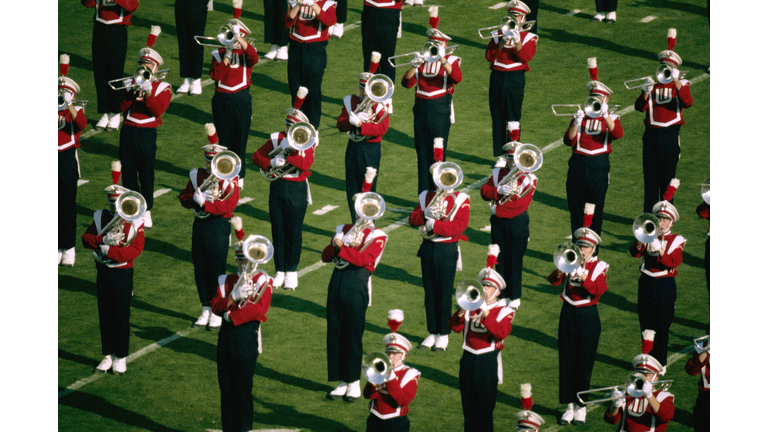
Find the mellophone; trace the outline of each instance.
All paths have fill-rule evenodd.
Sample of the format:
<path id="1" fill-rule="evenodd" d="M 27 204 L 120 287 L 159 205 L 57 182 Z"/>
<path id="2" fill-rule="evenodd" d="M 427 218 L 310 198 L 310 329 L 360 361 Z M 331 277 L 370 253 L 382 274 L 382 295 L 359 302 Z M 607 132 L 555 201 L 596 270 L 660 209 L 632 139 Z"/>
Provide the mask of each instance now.
<path id="1" fill-rule="evenodd" d="M 232 291 L 238 299 L 237 302 L 239 309 L 250 303 L 254 304 L 258 302 L 265 292 L 269 285 L 265 283 L 260 286 L 255 286 L 253 280 L 259 273 L 263 273 L 268 279 L 269 276 L 264 272 L 257 269 L 258 265 L 266 263 L 270 261 L 274 253 L 274 249 L 270 240 L 263 236 L 257 235 L 251 235 L 243 242 L 243 253 L 248 262 L 244 266 L 236 283 Z"/>
<path id="2" fill-rule="evenodd" d="M 361 245 L 364 239 L 364 230 L 369 221 L 373 221 L 381 217 L 386 209 L 386 205 L 382 196 L 374 192 L 366 192 L 358 195 L 355 200 L 354 209 L 358 217 L 356 222 L 347 234 L 351 234 L 352 240 L 347 246 L 353 247 L 357 247 Z M 339 269 L 346 268 L 350 263 L 340 257 L 334 257 L 332 261 L 335 267 Z M 369 242 L 373 239 L 369 236 Z M 367 247 L 367 243 L 364 247 L 363 248 Z"/>
<path id="3" fill-rule="evenodd" d="M 280 145 L 269 153 L 269 158 L 274 158 L 278 156 L 285 158 L 293 151 L 302 152 L 311 148 L 319 142 L 318 134 L 315 128 L 309 122 L 296 122 L 290 126 L 286 134 L 286 139 L 281 141 Z M 284 165 L 279 167 L 270 167 L 268 171 L 260 168 L 261 175 L 267 180 L 271 182 L 283 177 L 293 172 L 298 168 L 288 163 Z"/>
<path id="4" fill-rule="evenodd" d="M 219 186 L 220 181 L 225 181 L 230 182 L 239 175 L 242 163 L 238 155 L 232 151 L 226 150 L 216 154 L 211 161 L 211 174 L 198 188 L 201 192 L 205 192 L 212 188 L 213 199 L 222 201 L 228 199 L 234 191 L 234 188 L 238 185 L 230 185 L 229 191 L 225 196 L 221 196 L 223 192 Z M 193 209 L 196 217 L 202 219 L 209 217 L 210 213 L 200 210 Z"/>

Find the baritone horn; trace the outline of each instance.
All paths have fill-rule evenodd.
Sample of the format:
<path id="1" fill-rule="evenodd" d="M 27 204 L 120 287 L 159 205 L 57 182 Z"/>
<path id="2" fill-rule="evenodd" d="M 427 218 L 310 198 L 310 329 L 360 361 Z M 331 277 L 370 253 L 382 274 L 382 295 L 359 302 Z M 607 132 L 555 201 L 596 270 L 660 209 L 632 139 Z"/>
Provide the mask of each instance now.
<path id="1" fill-rule="evenodd" d="M 237 288 L 248 295 L 238 303 L 240 309 L 249 303 L 257 303 L 265 292 L 268 284 L 263 284 L 260 286 L 255 286 L 253 279 L 257 272 L 258 265 L 266 263 L 270 261 L 274 253 L 274 249 L 270 240 L 263 236 L 257 235 L 251 235 L 244 241 L 242 250 L 247 261 L 233 290 Z"/>
<path id="2" fill-rule="evenodd" d="M 654 215 L 650 213 L 643 213 L 636 218 L 633 223 L 633 233 L 636 239 L 642 243 L 650 243 L 661 234 L 659 219 Z"/>
<path id="3" fill-rule="evenodd" d="M 318 142 L 318 135 L 316 130 L 309 122 L 296 122 L 288 129 L 285 140 L 280 143 L 280 145 L 269 153 L 269 157 L 273 158 L 279 155 L 286 159 L 293 150 L 300 152 L 310 149 Z M 260 169 L 262 176 L 267 180 L 271 182 L 295 171 L 297 167 L 287 163 L 280 167 L 270 167 L 268 171 Z"/>
<path id="4" fill-rule="evenodd" d="M 528 183 L 523 182 L 523 186 L 518 189 L 516 193 L 504 196 L 498 201 L 497 205 L 503 205 L 513 197 L 522 198 L 532 191 L 534 187 L 532 173 L 538 170 L 543 165 L 543 154 L 539 148 L 532 144 L 518 144 L 513 155 L 513 160 L 515 168 L 509 173 L 499 182 L 499 186 L 510 183 L 514 185 L 518 183 L 521 178 L 528 178 Z"/>
<path id="5" fill-rule="evenodd" d="M 121 194 L 117 199 L 115 203 L 115 215 L 109 223 L 101 229 L 98 235 L 103 236 L 112 231 L 123 233 L 123 224 L 126 222 L 134 222 L 142 219 L 147 209 L 146 199 L 138 192 L 134 191 L 128 191 Z M 135 236 L 125 239 L 124 247 L 129 246 Z"/>
<path id="6" fill-rule="evenodd" d="M 702 184 L 701 189 L 701 194 L 704 201 L 709 205 L 710 203 L 710 180 L 709 178 Z"/>
<path id="7" fill-rule="evenodd" d="M 396 64 L 392 60 L 404 57 L 414 57 L 418 56 L 422 58 L 427 62 L 434 62 L 439 60 L 439 51 L 440 43 L 429 39 L 423 46 L 421 50 L 393 56 L 388 58 L 390 65 L 395 68 L 408 65 L 412 65 L 410 61 L 402 63 Z M 445 48 L 445 57 L 450 56 L 458 47 L 458 45 L 452 45 Z"/>
<path id="8" fill-rule="evenodd" d="M 479 309 L 485 301 L 486 297 L 484 289 L 481 283 L 476 280 L 469 279 L 460 282 L 457 287 L 455 293 L 455 297 L 459 306 L 463 309 L 470 312 Z"/>
<path id="9" fill-rule="evenodd" d="M 366 123 L 377 124 L 383 120 L 383 116 L 376 121 L 373 107 L 375 103 L 383 104 L 392 98 L 395 88 L 394 84 L 389 77 L 383 74 L 375 74 L 369 78 L 364 89 L 365 97 L 361 103 L 357 106 L 353 114 L 366 113 L 369 119 Z M 346 133 L 353 142 L 361 142 L 368 138 L 368 137 L 354 131 L 350 131 Z"/>
<path id="10" fill-rule="evenodd" d="M 357 247 L 363 242 L 364 236 L 364 231 L 368 221 L 373 221 L 379 218 L 384 214 L 386 207 L 383 197 L 377 193 L 373 192 L 357 193 L 355 200 L 354 207 L 357 217 L 354 226 L 347 232 L 353 237 L 352 241 L 346 246 Z M 348 266 L 349 262 L 340 258 L 336 257 L 332 260 L 336 268 L 342 269 Z"/>
<path id="11" fill-rule="evenodd" d="M 450 191 L 456 189 L 463 182 L 463 173 L 460 167 L 456 164 L 452 162 L 438 162 L 433 165 L 432 175 L 433 181 L 438 190 L 424 210 L 426 216 L 438 220 L 442 219 L 447 216 L 447 202 L 445 199 Z M 421 225 L 419 228 L 421 235 L 426 239 L 431 239 L 437 236 L 434 232 L 430 233 L 426 230 L 426 225 Z M 458 206 L 454 205 L 452 212 L 458 211 Z"/>
<path id="12" fill-rule="evenodd" d="M 577 392 L 577 397 L 583 405 L 617 400 L 626 398 L 630 396 L 635 397 L 639 397 L 643 396 L 642 388 L 647 380 L 646 376 L 642 372 L 634 371 L 627 378 L 624 384 L 616 386 L 606 387 L 587 390 Z M 581 395 L 588 395 L 598 393 L 612 392 L 615 388 L 622 392 L 622 395 L 617 397 L 612 396 L 590 400 L 584 400 Z M 671 386 L 674 380 L 661 380 L 653 382 L 653 391 L 667 391 Z"/>
<path id="13" fill-rule="evenodd" d="M 514 17 L 506 16 L 501 19 L 500 25 L 488 27 L 478 29 L 478 33 L 481 38 L 485 40 L 494 38 L 500 36 L 511 37 L 514 31 L 523 32 L 528 32 L 535 26 L 536 20 L 532 21 L 518 22 Z M 483 31 L 490 31 L 488 36 L 484 36 Z M 497 30 L 501 33 L 494 35 L 494 30 Z"/>
<path id="14" fill-rule="evenodd" d="M 362 365 L 363 374 L 370 384 L 381 385 L 387 381 L 393 369 L 391 362 L 386 354 L 379 352 L 369 353 L 363 360 Z"/>
<path id="15" fill-rule="evenodd" d="M 238 155 L 232 151 L 226 150 L 216 154 L 211 161 L 211 173 L 198 188 L 202 193 L 213 188 L 213 195 L 215 200 L 225 200 L 229 198 L 234 191 L 236 185 L 232 184 L 228 193 L 222 197 L 222 191 L 219 186 L 219 181 L 225 181 L 230 182 L 239 175 L 242 164 Z M 209 217 L 210 213 L 193 209 L 197 218 L 203 219 Z"/>
<path id="16" fill-rule="evenodd" d="M 146 82 L 152 82 L 164 79 L 169 72 L 169 69 L 165 69 L 154 72 L 152 68 L 145 64 L 137 67 L 134 72 L 134 76 L 121 78 L 108 81 L 109 86 L 114 90 L 120 90 L 124 89 L 133 90 L 141 87 Z"/>
<path id="17" fill-rule="evenodd" d="M 226 48 L 236 42 L 238 36 L 231 24 L 226 24 L 221 26 L 216 37 L 210 37 L 195 35 L 194 38 L 198 45 L 215 47 L 220 48 Z M 253 45 L 256 41 L 254 38 L 243 38 L 248 44 Z M 210 41 L 212 42 L 205 42 Z"/>
<path id="18" fill-rule="evenodd" d="M 581 265 L 583 258 L 583 256 L 578 246 L 570 242 L 564 242 L 557 247 L 553 255 L 554 262 L 558 270 L 564 273 L 568 274 L 576 270 Z"/>

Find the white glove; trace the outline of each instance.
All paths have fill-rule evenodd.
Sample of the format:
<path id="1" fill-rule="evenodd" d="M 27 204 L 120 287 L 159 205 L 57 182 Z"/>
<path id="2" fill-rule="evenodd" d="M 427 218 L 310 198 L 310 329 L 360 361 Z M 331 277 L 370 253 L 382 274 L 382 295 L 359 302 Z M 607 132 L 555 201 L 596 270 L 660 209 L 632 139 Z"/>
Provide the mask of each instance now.
<path id="1" fill-rule="evenodd" d="M 647 78 L 643 86 L 642 87 L 643 92 L 647 94 L 649 94 L 651 91 L 654 84 L 654 80 L 649 77 L 650 78 Z"/>
<path id="2" fill-rule="evenodd" d="M 518 31 L 517 30 L 513 30 L 511 34 L 511 41 L 515 44 L 521 41 L 520 35 Z"/>
<path id="3" fill-rule="evenodd" d="M 643 384 L 642 391 L 643 393 L 646 398 L 649 398 L 653 396 L 653 383 L 650 381 L 645 381 L 644 386 Z"/>
<path id="4" fill-rule="evenodd" d="M 63 97 L 65 102 L 67 106 L 70 106 L 72 103 L 73 97 L 71 93 L 67 91 L 65 91 Z"/>
<path id="5" fill-rule="evenodd" d="M 115 231 L 111 231 L 105 235 L 103 239 L 103 244 L 109 246 L 115 246 L 119 245 L 123 238 L 123 234 Z"/>
<path id="6" fill-rule="evenodd" d="M 513 184 L 508 183 L 497 187 L 497 192 L 501 195 L 507 196 L 512 194 L 513 192 L 514 194 L 514 189 L 515 189 Z"/>
<path id="7" fill-rule="evenodd" d="M 247 284 L 243 283 L 242 284 L 238 284 L 232 292 L 231 292 L 230 296 L 234 302 L 239 302 L 247 298 L 248 294 L 244 288 L 248 286 Z"/>
<path id="8" fill-rule="evenodd" d="M 427 220 L 425 224 L 425 227 L 428 233 L 434 230 L 435 219 L 428 217 L 427 216 Z"/>
<path id="9" fill-rule="evenodd" d="M 480 310 L 485 311 L 489 310 L 490 308 L 486 302 L 484 301 L 483 301 L 479 308 Z"/>
<path id="10" fill-rule="evenodd" d="M 146 94 L 151 94 L 152 90 L 152 83 L 148 81 L 145 81 L 141 86 L 141 91 L 145 93 Z"/>
<path id="11" fill-rule="evenodd" d="M 298 0 L 289 0 L 289 4 L 291 8 L 297 7 L 299 3 Z"/>
<path id="12" fill-rule="evenodd" d="M 132 90 L 131 88 L 134 84 L 133 78 L 128 78 L 124 80 L 123 85 L 123 86 L 128 88 L 128 91 Z"/>
<path id="13" fill-rule="evenodd" d="M 102 257 L 107 257 L 110 246 L 102 244 L 102 245 L 99 246 L 99 251 Z"/>
<path id="14" fill-rule="evenodd" d="M 342 242 L 345 246 L 349 246 L 354 242 L 355 238 L 354 233 L 350 231 L 351 232 L 346 233 L 342 238 Z"/>
<path id="15" fill-rule="evenodd" d="M 624 393 L 617 388 L 613 388 L 611 397 L 614 399 L 613 402 L 613 406 L 617 408 L 622 406 L 624 401 Z"/>
<path id="16" fill-rule="evenodd" d="M 362 124 L 363 123 L 367 122 L 370 120 L 368 114 L 364 112 L 361 112 L 356 115 Z"/>
<path id="17" fill-rule="evenodd" d="M 411 62 L 412 67 L 417 68 L 421 65 L 424 61 L 423 57 L 419 54 L 415 54 L 414 57 Z"/>
<path id="18" fill-rule="evenodd" d="M 234 33 L 236 37 L 241 35 L 241 27 L 238 25 L 233 25 L 232 28 Z"/>
<path id="19" fill-rule="evenodd" d="M 580 266 L 576 268 L 576 269 L 574 272 L 575 276 L 580 279 L 584 276 L 585 270 Z"/>
<path id="20" fill-rule="evenodd" d="M 235 43 L 233 43 L 231 44 L 226 46 L 226 52 L 224 58 L 227 59 L 231 59 L 232 53 Z"/>
<path id="21" fill-rule="evenodd" d="M 204 193 L 199 189 L 198 189 L 194 192 L 193 196 L 193 200 L 201 207 L 203 207 L 205 202 Z"/>
<path id="22" fill-rule="evenodd" d="M 315 2 L 315 0 L 303 0 L 303 5 L 306 6 L 312 6 Z"/>
<path id="23" fill-rule="evenodd" d="M 203 194 L 204 200 L 207 202 L 212 203 L 215 201 L 214 192 L 212 189 L 208 189 L 210 190 L 206 190 Z"/>
<path id="24" fill-rule="evenodd" d="M 601 105 L 601 111 L 602 117 L 606 118 L 609 116 L 608 111 L 608 106 L 607 104 L 603 102 Z"/>
<path id="25" fill-rule="evenodd" d="M 661 243 L 658 239 L 654 239 L 648 246 L 648 248 L 649 252 L 658 253 L 661 249 Z"/>
<path id="26" fill-rule="evenodd" d="M 677 80 L 679 77 L 680 72 L 679 71 L 677 68 L 673 68 L 675 69 L 672 69 L 671 76 L 673 80 Z"/>
<path id="27" fill-rule="evenodd" d="M 441 57 L 445 57 L 445 47 L 443 46 L 439 46 L 438 49 L 438 56 Z"/>
<path id="28" fill-rule="evenodd" d="M 574 119 L 574 123 L 576 124 L 580 124 L 583 120 L 585 116 L 585 112 L 580 108 L 579 108 L 573 117 Z"/>
<path id="29" fill-rule="evenodd" d="M 349 123 L 356 127 L 359 127 L 362 122 L 358 116 L 359 115 L 351 114 L 350 113 Z"/>
<path id="30" fill-rule="evenodd" d="M 281 167 L 285 165 L 286 163 L 285 158 L 281 155 L 277 155 L 275 158 L 271 159 L 270 164 L 273 167 Z"/>

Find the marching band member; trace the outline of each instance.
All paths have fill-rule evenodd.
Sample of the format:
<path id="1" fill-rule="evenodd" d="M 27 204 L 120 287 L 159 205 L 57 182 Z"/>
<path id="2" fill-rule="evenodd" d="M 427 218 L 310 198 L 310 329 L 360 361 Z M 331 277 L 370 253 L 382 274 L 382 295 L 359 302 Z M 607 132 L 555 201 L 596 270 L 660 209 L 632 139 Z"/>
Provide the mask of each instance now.
<path id="1" fill-rule="evenodd" d="M 643 144 L 644 204 L 643 211 L 650 212 L 675 174 L 681 151 L 679 135 L 681 126 L 685 124 L 682 114 L 683 108 L 690 108 L 693 103 L 690 90 L 690 82 L 681 78 L 678 68 L 682 63 L 680 56 L 673 51 L 676 39 L 676 29 L 669 29 L 667 37 L 668 49 L 657 54 L 660 64 L 671 68 L 670 78 L 661 76 L 656 84 L 650 77 L 642 87 L 642 91 L 635 103 L 635 111 L 646 112 L 645 121 L 645 131 L 642 138 Z"/>
<path id="2" fill-rule="evenodd" d="M 93 128 L 97 130 L 115 131 L 119 128 L 121 108 L 120 94 L 114 93 L 108 84 L 109 81 L 122 77 L 127 51 L 127 27 L 131 25 L 132 14 L 139 8 L 139 0 L 81 0 L 81 4 L 88 8 L 95 8 L 94 24 L 92 42 L 92 63 L 97 99 L 97 111 L 103 115 Z"/>
<path id="3" fill-rule="evenodd" d="M 494 244 L 498 244 L 501 250 L 499 262 L 495 269 L 508 281 L 510 291 L 501 293 L 501 298 L 509 298 L 511 307 L 519 308 L 522 291 L 523 260 L 527 247 L 530 234 L 529 226 L 530 218 L 527 211 L 539 181 L 533 172 L 519 177 L 517 181 L 509 176 L 515 168 L 514 157 L 517 146 L 521 145 L 519 141 L 520 126 L 516 124 L 511 130 L 509 136 L 510 142 L 503 146 L 505 167 L 494 167 L 488 181 L 481 188 L 481 197 L 488 202 L 492 213 L 490 220 L 491 226 L 491 239 Z M 505 181 L 508 176 L 510 180 Z"/>
<path id="4" fill-rule="evenodd" d="M 366 432 L 406 432 L 410 430 L 409 405 L 415 397 L 421 372 L 404 364 L 407 354 L 412 348 L 411 343 L 403 336 L 397 333 L 397 329 L 402 322 L 402 310 L 389 310 L 388 324 L 392 332 L 384 336 L 382 340 L 386 354 L 390 361 L 393 368 L 386 382 L 379 385 L 375 385 L 369 382 L 364 387 L 363 396 L 370 401 L 369 407 L 370 413 L 367 420 Z"/>
<path id="5" fill-rule="evenodd" d="M 371 64 L 373 53 L 376 52 L 386 59 L 395 55 L 397 41 L 400 25 L 403 0 L 364 0 L 361 21 L 362 44 L 364 68 Z M 394 83 L 395 79 L 395 68 L 387 61 L 386 61 L 379 64 L 378 72 L 388 76 Z M 377 73 L 376 69 L 370 73 Z"/>
<path id="6" fill-rule="evenodd" d="M 662 388 L 655 389 L 654 383 L 658 378 L 662 369 L 661 363 L 648 353 L 648 349 L 653 345 L 653 330 L 643 335 L 643 354 L 636 355 L 632 362 L 635 372 L 639 372 L 645 375 L 645 382 L 642 388 L 635 388 L 633 384 L 626 394 L 614 388 L 612 395 L 615 399 L 611 406 L 605 411 L 604 420 L 610 424 L 619 424 L 617 431 L 642 432 L 664 432 L 674 415 L 674 395 Z"/>
<path id="7" fill-rule="evenodd" d="M 337 22 L 336 11 L 336 2 L 332 0 L 289 0 L 290 7 L 284 17 L 284 26 L 290 29 L 290 40 L 288 52 L 288 81 L 291 98 L 295 99 L 299 88 L 303 86 L 309 90 L 309 96 L 305 103 L 304 111 L 313 126 L 318 130 L 321 116 L 322 94 L 322 82 L 327 62 L 326 47 L 330 37 L 329 29 Z"/>
<path id="8" fill-rule="evenodd" d="M 154 181 L 154 170 L 157 148 L 157 129 L 162 123 L 161 116 L 168 108 L 171 98 L 171 85 L 154 79 L 134 88 L 127 88 L 123 91 L 120 102 L 120 110 L 126 114 L 120 133 L 119 156 L 123 170 L 123 185 L 129 189 L 138 191 L 146 198 L 147 208 L 144 218 L 145 229 L 152 228 L 151 211 L 153 207 Z M 155 74 L 163 64 L 163 60 L 159 53 L 152 48 L 161 30 L 159 26 L 152 26 L 147 41 L 147 47 L 140 50 L 138 64 L 150 67 Z"/>
<path id="9" fill-rule="evenodd" d="M 344 97 L 342 110 L 337 120 L 337 127 L 339 131 L 346 132 L 349 137 L 345 157 L 345 172 L 347 199 L 352 220 L 356 219 L 353 196 L 360 190 L 365 180 L 367 168 L 372 167 L 375 171 L 379 170 L 381 155 L 381 141 L 389 126 L 387 103 L 372 102 L 370 109 L 356 113 L 357 108 L 366 98 L 366 86 L 368 81 L 378 68 L 381 53 L 373 52 L 368 72 L 358 74 L 359 82 L 358 95 L 348 95 Z M 376 192 L 376 180 L 374 176 L 370 191 Z"/>
<path id="10" fill-rule="evenodd" d="M 193 325 L 195 327 L 205 327 L 209 330 L 218 329 L 221 325 L 221 317 L 211 313 L 211 300 L 216 293 L 218 275 L 226 273 L 227 254 L 230 241 L 230 219 L 239 199 L 239 190 L 236 177 L 230 181 L 220 179 L 211 187 L 204 191 L 200 188 L 211 175 L 211 162 L 215 155 L 227 149 L 218 144 L 215 126 L 209 123 L 205 125 L 209 143 L 201 147 L 206 163 L 206 168 L 191 169 L 185 189 L 178 195 L 181 205 L 194 211 L 195 217 L 192 227 L 192 239 L 191 252 L 197 291 L 202 307 L 202 313 Z"/>
<path id="11" fill-rule="evenodd" d="M 677 267 L 683 262 L 683 251 L 686 241 L 682 236 L 671 232 L 672 225 L 679 220 L 679 214 L 671 203 L 673 195 L 679 186 L 679 179 L 672 179 L 661 201 L 653 206 L 652 212 L 659 220 L 661 234 L 653 242 L 646 244 L 639 241 L 632 244 L 629 250 L 631 256 L 638 258 L 642 257 L 641 273 L 638 284 L 638 315 L 641 331 L 651 329 L 655 331 L 656 341 L 650 354 L 662 363 L 663 368 L 660 372 L 663 376 L 666 370 L 669 329 L 674 319 L 675 305 L 677 294 L 675 277 L 678 273 Z"/>
<path id="12" fill-rule="evenodd" d="M 708 294 L 710 289 L 710 233 L 708 229 L 707 234 L 707 239 L 705 243 L 705 255 L 704 259 L 705 263 L 705 272 Z M 702 202 L 696 209 L 698 216 L 703 219 L 710 220 L 710 205 L 706 202 Z"/>
<path id="13" fill-rule="evenodd" d="M 460 363 L 459 381 L 464 419 L 464 432 L 471 432 L 493 431 L 493 417 L 497 396 L 497 386 L 503 382 L 501 352 L 504 348 L 504 340 L 511 331 L 511 326 L 516 311 L 497 298 L 506 283 L 499 273 L 492 269 L 498 250 L 497 245 L 490 245 L 487 267 L 481 270 L 478 277 L 485 293 L 485 301 L 481 307 L 471 312 L 460 308 L 450 318 L 448 325 L 452 331 L 463 334 L 463 353 Z"/>
<path id="14" fill-rule="evenodd" d="M 223 317 L 223 323 L 218 335 L 217 350 L 217 364 L 218 378 L 221 396 L 222 432 L 250 431 L 253 426 L 253 378 L 258 355 L 262 352 L 261 335 L 261 324 L 267 320 L 266 314 L 269 309 L 272 295 L 271 278 L 262 270 L 250 271 L 249 262 L 243 251 L 243 240 L 242 222 L 239 217 L 233 217 L 233 227 L 237 223 L 236 234 L 239 241 L 232 245 L 238 269 L 238 274 L 223 274 L 218 277 L 218 285 L 214 296 L 211 301 L 211 307 L 214 314 Z M 246 301 L 249 297 L 248 284 L 254 290 L 264 290 L 256 302 Z"/>
<path id="15" fill-rule="evenodd" d="M 452 39 L 438 30 L 439 19 L 437 6 L 430 6 L 429 11 L 430 16 L 429 21 L 431 28 L 426 31 L 429 40 L 439 44 L 439 58 L 429 63 L 418 53 L 411 62 L 412 65 L 402 78 L 401 83 L 406 88 L 416 87 L 414 109 L 414 143 L 417 156 L 418 178 L 418 193 L 433 189 L 429 168 L 434 163 L 432 147 L 435 138 L 442 138 L 445 151 L 447 151 L 448 139 L 451 125 L 454 121 L 452 97 L 455 85 L 462 81 L 461 61 L 459 57 L 446 53 L 447 41 Z"/>
<path id="16" fill-rule="evenodd" d="M 58 79 L 58 91 L 60 95 L 58 109 L 58 265 L 72 267 L 75 261 L 75 253 L 77 218 L 76 206 L 77 184 L 80 174 L 77 150 L 80 146 L 80 134 L 87 126 L 87 120 L 84 110 L 84 105 L 76 105 L 72 103 L 80 90 L 79 84 L 67 76 L 70 59 L 68 55 L 62 54 L 60 58 L 60 71 L 61 75 Z"/>
<path id="17" fill-rule="evenodd" d="M 459 240 L 467 241 L 467 237 L 462 234 L 468 226 L 470 213 L 470 198 L 466 193 L 454 190 L 459 184 L 458 180 L 452 189 L 422 191 L 418 197 L 418 204 L 409 216 L 409 224 L 414 227 L 419 227 L 424 238 L 417 254 L 421 260 L 422 280 L 425 293 L 424 300 L 428 335 L 418 347 L 420 349 L 431 349 L 435 351 L 446 351 L 449 340 L 450 328 L 448 324 L 451 314 L 455 275 L 460 262 Z M 443 158 L 441 141 L 438 137 L 435 141 L 434 159 L 437 161 L 430 170 L 440 169 Z M 463 177 L 459 169 L 458 177 Z"/>
<path id="18" fill-rule="evenodd" d="M 93 372 L 101 373 L 110 372 L 119 376 L 125 373 L 127 368 L 126 360 L 129 350 L 130 324 L 130 305 L 133 292 L 133 262 L 142 253 L 145 242 L 143 220 L 131 221 L 118 219 L 115 227 L 101 235 L 102 230 L 110 225 L 117 214 L 116 202 L 120 195 L 130 190 L 118 184 L 120 175 L 120 163 L 116 161 L 112 164 L 112 184 L 105 189 L 109 202 L 109 210 L 98 209 L 94 212 L 93 221 L 82 237 L 83 246 L 87 249 L 93 250 L 97 271 L 96 290 L 103 359 Z"/>
<path id="19" fill-rule="evenodd" d="M 511 122 L 521 122 L 525 82 L 525 73 L 530 70 L 528 64 L 536 53 L 538 36 L 531 32 L 514 30 L 511 37 L 502 36 L 501 31 L 497 30 L 487 46 L 486 53 L 486 59 L 490 64 L 491 71 L 489 89 L 489 101 L 492 124 L 493 148 L 493 156 L 499 158 L 496 167 L 502 167 L 506 164 L 502 157 L 504 153 L 502 148 L 506 142 L 506 134 Z M 525 22 L 527 14 L 532 11 L 523 1 L 513 0 L 507 4 L 508 15 L 512 17 L 519 22 Z"/>
<path id="20" fill-rule="evenodd" d="M 601 241 L 601 237 L 591 228 L 594 204 L 587 203 L 585 207 L 584 226 L 574 231 L 572 239 L 580 250 L 583 258 L 577 269 L 568 275 L 556 268 L 550 275 L 548 279 L 552 285 L 558 286 L 565 281 L 560 297 L 563 302 L 558 329 L 559 375 L 559 402 L 567 406 L 565 412 L 557 422 L 561 425 L 583 425 L 586 417 L 586 408 L 577 397 L 578 392 L 590 389 L 590 381 L 596 357 L 601 331 L 601 324 L 597 305 L 601 296 L 607 291 L 606 277 L 609 265 L 594 256 L 594 251 Z M 575 404 L 580 405 L 575 409 Z"/>
<path id="21" fill-rule="evenodd" d="M 370 279 L 381 257 L 388 238 L 385 232 L 375 227 L 373 221 L 360 218 L 355 224 L 338 225 L 331 242 L 322 252 L 322 262 L 334 262 L 335 267 L 329 284 L 326 310 L 327 316 L 327 345 L 328 381 L 338 381 L 337 387 L 326 395 L 328 399 L 335 400 L 343 397 L 345 401 L 351 402 L 357 400 L 361 396 L 360 383 L 361 368 L 363 353 L 362 338 L 365 328 L 365 314 L 371 298 Z M 380 206 L 385 202 L 379 195 Z"/>
<path id="22" fill-rule="evenodd" d="M 514 418 L 517 420 L 517 431 L 535 432 L 539 432 L 540 428 L 545 422 L 543 418 L 534 412 L 532 411 L 533 405 L 531 387 L 531 383 L 521 384 L 521 402 L 523 410 L 515 414 Z"/>
<path id="23" fill-rule="evenodd" d="M 595 5 L 597 13 L 590 21 L 596 21 L 608 23 L 616 23 L 616 12 L 617 8 L 618 0 L 595 0 Z"/>
<path id="24" fill-rule="evenodd" d="M 232 26 L 237 35 L 233 43 L 225 47 L 215 49 L 212 53 L 213 57 L 210 70 L 210 76 L 215 82 L 216 91 L 212 100 L 212 110 L 213 122 L 218 132 L 221 145 L 234 152 L 244 161 L 245 157 L 252 116 L 252 98 L 250 93 L 252 69 L 259 59 L 256 49 L 243 38 L 252 33 L 240 19 L 241 9 L 234 8 L 234 18 L 228 20 L 227 24 Z M 243 188 L 246 171 L 243 163 L 239 175 L 238 187 Z"/>
<path id="25" fill-rule="evenodd" d="M 212 11 L 212 3 L 207 0 L 175 0 L 174 7 L 174 13 L 179 53 L 179 75 L 183 80 L 182 84 L 176 90 L 177 94 L 201 95 L 202 91 L 202 85 L 201 81 L 204 56 L 203 46 L 197 43 L 194 36 L 204 34 L 209 6 Z"/>
<path id="26" fill-rule="evenodd" d="M 289 167 L 296 167 L 293 171 L 278 177 L 270 183 L 269 203 L 269 212 L 275 252 L 274 260 L 276 272 L 273 287 L 278 288 L 284 285 L 286 290 L 295 290 L 298 285 L 298 275 L 297 271 L 301 256 L 302 244 L 303 222 L 310 199 L 308 179 L 311 174 L 309 170 L 314 161 L 314 157 L 317 141 L 310 148 L 300 151 L 293 149 L 286 155 L 282 152 L 273 153 L 279 148 L 288 148 L 287 134 L 291 126 L 298 122 L 306 122 L 307 118 L 300 110 L 307 93 L 307 88 L 301 88 L 298 92 L 294 107 L 287 110 L 285 131 L 272 133 L 269 139 L 252 156 L 253 162 L 260 167 L 263 172 Z"/>
<path id="27" fill-rule="evenodd" d="M 695 352 L 685 365 L 685 371 L 692 376 L 701 375 L 698 387 L 699 393 L 693 410 L 694 428 L 695 432 L 710 431 L 710 348 L 708 340 L 705 345 L 694 344 Z"/>
<path id="28" fill-rule="evenodd" d="M 271 48 L 264 56 L 265 59 L 281 62 L 288 60 L 288 48 L 289 34 L 288 30 L 283 24 L 283 18 L 288 8 L 288 2 L 285 0 L 264 0 L 264 42 L 272 45 Z"/>
<path id="29" fill-rule="evenodd" d="M 588 116 L 582 109 L 578 109 L 563 138 L 564 145 L 572 147 L 572 154 L 568 164 L 566 187 L 569 211 L 571 216 L 571 232 L 583 226 L 583 211 L 585 203 L 593 203 L 595 207 L 591 229 L 600 236 L 602 226 L 604 205 L 609 181 L 610 164 L 609 157 L 612 151 L 612 140 L 623 138 L 623 129 L 618 115 L 610 113 L 607 103 L 613 91 L 597 79 L 597 58 L 589 58 L 587 62 L 591 80 L 587 85 L 590 98 L 596 98 L 603 102 L 599 112 L 590 111 Z M 600 250 L 596 247 L 595 254 Z"/>

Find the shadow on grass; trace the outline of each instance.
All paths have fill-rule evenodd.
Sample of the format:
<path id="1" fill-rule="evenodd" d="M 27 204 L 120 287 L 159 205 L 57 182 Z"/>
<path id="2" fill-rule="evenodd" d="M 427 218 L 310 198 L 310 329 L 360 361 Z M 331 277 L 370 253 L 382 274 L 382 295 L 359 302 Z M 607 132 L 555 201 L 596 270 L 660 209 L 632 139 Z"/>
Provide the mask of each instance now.
<path id="1" fill-rule="evenodd" d="M 254 397 L 254 402 L 259 404 L 265 408 L 271 410 L 271 414 L 258 414 L 258 422 L 264 424 L 277 425 L 284 428 L 290 427 L 316 431 L 354 432 L 354 430 L 333 419 L 300 412 L 296 410 L 294 406 L 270 403 Z M 329 390 L 327 386 L 323 386 L 322 391 L 325 392 Z M 259 370 L 259 365 L 256 369 Z"/>
<path id="2" fill-rule="evenodd" d="M 119 406 L 113 404 L 99 397 L 79 391 L 75 391 L 66 397 L 59 400 L 59 404 L 86 412 L 90 412 L 104 418 L 112 420 L 125 425 L 134 427 L 142 430 L 158 432 L 184 432 L 184 431 L 165 426 L 135 412 L 127 410 Z M 59 391 L 64 390 L 60 386 Z"/>
<path id="3" fill-rule="evenodd" d="M 65 360 L 81 364 L 87 366 L 95 366 L 100 360 L 92 358 L 75 354 L 58 349 L 58 359 Z"/>
<path id="4" fill-rule="evenodd" d="M 637 3 L 642 3 L 642 5 L 646 7 L 663 8 L 694 14 L 706 17 L 709 16 L 709 11 L 707 7 L 690 4 L 688 3 L 665 0 L 642 0 L 634 2 L 639 6 Z"/>

